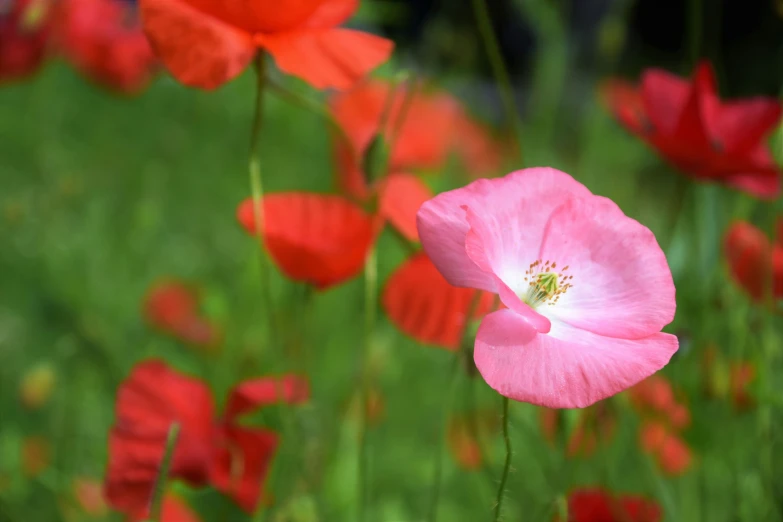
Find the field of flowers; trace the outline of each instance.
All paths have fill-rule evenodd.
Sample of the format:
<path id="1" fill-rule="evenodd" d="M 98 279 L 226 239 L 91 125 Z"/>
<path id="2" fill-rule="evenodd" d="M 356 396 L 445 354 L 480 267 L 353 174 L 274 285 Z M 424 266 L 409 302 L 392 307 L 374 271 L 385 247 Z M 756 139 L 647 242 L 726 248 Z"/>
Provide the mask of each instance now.
<path id="1" fill-rule="evenodd" d="M 395 11 L 381 1 L 333 0 L 0 0 L 0 522 L 99 521 L 168 522 L 783 522 L 780 431 L 783 426 L 783 206 L 780 202 L 781 103 L 763 90 L 725 74 L 701 40 L 711 19 L 699 0 L 688 1 L 687 40 L 678 68 L 645 62 L 633 78 L 614 74 L 626 28 L 623 9 L 610 10 L 601 22 L 600 68 L 572 73 L 565 22 L 549 2 L 512 1 L 513 11 L 539 29 L 535 58 L 524 79 L 510 73 L 490 0 L 465 0 L 461 9 L 476 31 L 468 47 L 489 78 L 461 68 L 427 70 L 425 57 L 381 34 Z"/>

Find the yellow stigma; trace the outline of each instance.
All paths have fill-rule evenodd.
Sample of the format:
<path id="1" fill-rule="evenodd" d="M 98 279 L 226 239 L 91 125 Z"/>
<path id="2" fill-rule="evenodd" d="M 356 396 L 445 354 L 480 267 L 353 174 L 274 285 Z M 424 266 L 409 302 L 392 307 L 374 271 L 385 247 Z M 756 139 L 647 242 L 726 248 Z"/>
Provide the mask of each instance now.
<path id="1" fill-rule="evenodd" d="M 529 267 L 526 271 L 524 281 L 529 285 L 525 294 L 520 296 L 523 301 L 533 308 L 543 303 L 554 304 L 559 300 L 560 296 L 566 293 L 568 289 L 573 286 L 571 282 L 573 276 L 565 274 L 570 267 L 566 266 L 558 273 L 556 270 L 558 265 L 554 262 L 537 260 L 529 265 Z"/>

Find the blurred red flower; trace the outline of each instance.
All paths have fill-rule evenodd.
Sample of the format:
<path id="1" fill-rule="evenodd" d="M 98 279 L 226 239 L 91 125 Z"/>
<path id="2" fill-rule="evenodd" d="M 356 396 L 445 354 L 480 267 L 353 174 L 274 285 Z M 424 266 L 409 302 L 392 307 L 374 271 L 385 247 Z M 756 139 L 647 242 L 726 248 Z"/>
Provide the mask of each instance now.
<path id="1" fill-rule="evenodd" d="M 568 522 L 658 522 L 662 520 L 663 516 L 662 510 L 656 502 L 637 495 L 614 494 L 598 488 L 587 488 L 573 491 L 568 498 Z M 556 515 L 555 522 L 564 522 Z"/>
<path id="2" fill-rule="evenodd" d="M 713 69 L 708 62 L 702 62 L 697 68 L 691 82 L 659 69 L 648 69 L 643 73 L 639 87 L 620 80 L 610 80 L 603 86 L 602 95 L 616 118 L 623 126 L 653 147 L 675 167 L 697 179 L 722 182 L 761 198 L 775 198 L 780 190 L 780 170 L 767 149 L 765 139 L 779 123 L 782 108 L 776 99 L 759 97 L 725 102 L 718 97 Z"/>
<path id="3" fill-rule="evenodd" d="M 447 437 L 447 441 L 449 450 L 455 460 L 460 467 L 467 470 L 476 470 L 481 468 L 483 461 L 481 448 L 477 439 L 476 434 L 471 432 L 469 424 L 469 419 L 465 417 L 454 417 L 448 422 Z"/>
<path id="4" fill-rule="evenodd" d="M 405 261 L 389 278 L 383 290 L 382 305 L 390 320 L 399 330 L 420 342 L 455 350 L 459 348 L 466 318 L 470 311 L 471 304 L 478 291 L 473 289 L 455 287 L 449 284 L 435 267 L 425 253 L 420 252 Z M 486 292 L 481 292 L 481 297 L 473 313 L 473 319 L 480 319 L 492 309 L 493 296 Z"/>
<path id="5" fill-rule="evenodd" d="M 756 377 L 756 368 L 751 362 L 733 362 L 730 367 L 730 390 L 732 401 L 736 409 L 741 410 L 750 408 L 756 403 L 748 388 L 752 384 Z"/>
<path id="6" fill-rule="evenodd" d="M 783 241 L 778 240 L 772 245 L 763 232 L 751 224 L 743 221 L 739 221 L 732 224 L 727 232 L 724 243 L 725 251 L 731 274 L 737 283 L 748 292 L 755 301 L 762 302 L 768 297 L 775 299 L 783 298 Z"/>
<path id="7" fill-rule="evenodd" d="M 257 505 L 268 468 L 278 443 L 277 435 L 269 430 L 242 426 L 237 421 L 239 416 L 264 406 L 282 401 L 291 404 L 302 402 L 309 397 L 309 386 L 304 379 L 291 375 L 280 378 L 261 378 L 240 383 L 230 391 L 223 416 L 216 419 L 210 391 L 202 381 L 176 372 L 160 360 L 148 360 L 137 365 L 118 391 L 115 424 L 109 435 L 109 462 L 106 483 L 106 497 L 115 509 L 135 516 L 147 509 L 164 451 L 168 432 L 172 423 L 180 423 L 180 433 L 172 459 L 170 475 L 194 486 L 211 485 L 229 496 L 247 512 L 252 512 Z"/>
<path id="8" fill-rule="evenodd" d="M 23 439 L 21 450 L 21 460 L 22 470 L 25 476 L 32 478 L 36 477 L 49 467 L 51 460 L 51 446 L 49 442 L 46 438 L 39 436 L 31 436 Z"/>
<path id="9" fill-rule="evenodd" d="M 358 9 L 359 0 L 279 0 L 273 3 L 262 0 L 249 0 L 242 2 L 219 0 L 139 0 L 145 29 L 156 52 L 174 77 L 185 85 L 206 89 L 216 88 L 237 76 L 247 67 L 259 48 L 269 53 L 282 71 L 301 78 L 317 88 L 347 88 L 389 57 L 394 46 L 391 41 L 370 34 L 338 27 Z"/>
<path id="10" fill-rule="evenodd" d="M 135 4 L 120 0 L 61 0 L 56 11 L 57 44 L 68 61 L 85 76 L 100 85 L 124 94 L 137 93 L 147 86 L 151 78 L 156 61 L 151 48 L 143 32 Z"/>
<path id="11" fill-rule="evenodd" d="M 670 382 L 661 375 L 653 375 L 629 390 L 632 405 L 636 408 L 642 419 L 639 434 L 639 443 L 642 450 L 652 455 L 662 472 L 671 476 L 679 475 L 687 471 L 692 463 L 692 451 L 679 434 L 691 424 L 691 416 L 688 407 L 677 400 Z"/>
<path id="12" fill-rule="evenodd" d="M 182 341 L 195 346 L 207 348 L 215 346 L 219 341 L 220 334 L 217 328 L 210 323 L 208 319 L 199 316 L 197 295 L 193 289 L 181 282 L 173 280 L 160 281 L 152 286 L 144 300 L 143 311 L 146 320 L 153 327 Z"/>
<path id="13" fill-rule="evenodd" d="M 72 486 L 74 496 L 78 505 L 82 512 L 92 517 L 104 517 L 108 512 L 108 506 L 105 499 L 102 485 L 99 481 L 94 479 L 81 477 L 74 479 Z"/>
<path id="14" fill-rule="evenodd" d="M 416 239 L 415 213 L 421 203 L 430 197 L 427 187 L 410 172 L 437 169 L 444 165 L 450 152 L 457 152 L 466 163 L 469 171 L 476 176 L 497 170 L 500 166 L 502 153 L 499 146 L 482 127 L 469 118 L 457 99 L 442 91 L 424 92 L 418 89 L 410 92 L 411 87 L 396 87 L 390 82 L 374 80 L 365 82 L 351 91 L 334 95 L 330 100 L 331 112 L 350 142 L 350 148 L 342 136 L 336 137 L 335 144 L 340 188 L 351 197 L 363 202 L 375 194 L 384 206 L 384 181 L 374 180 L 370 186 L 358 162 L 364 156 L 374 137 L 380 133 L 385 136 L 391 148 L 388 163 L 389 179 L 402 175 L 409 178 L 407 191 L 417 191 L 423 198 L 412 212 L 396 215 L 392 213 L 383 216 L 392 221 L 412 239 Z M 399 226 L 408 221 L 412 226 Z"/>
<path id="15" fill-rule="evenodd" d="M 160 522 L 201 522 L 201 520 L 184 501 L 177 496 L 171 493 L 167 493 L 163 500 L 161 516 Z M 129 522 L 144 522 L 148 520 L 148 515 L 145 509 L 129 517 Z"/>
<path id="16" fill-rule="evenodd" d="M 614 436 L 617 424 L 615 415 L 602 401 L 590 407 L 578 410 L 578 420 L 568 439 L 565 453 L 567 457 L 588 457 L 594 453 L 598 445 L 598 440 L 607 445 Z M 556 441 L 559 430 L 564 428 L 560 418 L 561 410 L 541 408 L 539 420 L 544 437 L 548 442 L 552 443 Z"/>
<path id="17" fill-rule="evenodd" d="M 25 78 L 37 71 L 47 55 L 48 43 L 51 22 L 50 9 L 50 0 L 15 0 L 15 1 L 0 3 L 0 84 Z"/>

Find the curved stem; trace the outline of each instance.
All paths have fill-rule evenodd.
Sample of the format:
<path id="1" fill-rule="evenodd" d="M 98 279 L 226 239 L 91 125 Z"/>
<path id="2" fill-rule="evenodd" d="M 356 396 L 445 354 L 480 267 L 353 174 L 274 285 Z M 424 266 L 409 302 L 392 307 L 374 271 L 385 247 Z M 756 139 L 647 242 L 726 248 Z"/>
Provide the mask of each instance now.
<path id="1" fill-rule="evenodd" d="M 325 119 L 336 132 L 342 142 L 348 149 L 354 162 L 358 156 L 356 149 L 352 141 L 346 132 L 334 117 L 326 106 L 311 98 L 305 96 L 270 79 L 268 83 L 270 91 L 285 101 L 309 111 Z"/>
<path id="2" fill-rule="evenodd" d="M 376 319 L 377 297 L 377 250 L 372 246 L 365 263 L 365 329 L 364 334 L 365 338 L 362 347 L 360 367 L 361 375 L 360 407 L 359 448 L 358 475 L 359 492 L 359 521 L 367 520 L 368 490 L 368 458 L 369 446 L 367 440 L 367 428 L 368 420 L 367 405 L 369 382 L 369 373 L 367 369 Z"/>
<path id="3" fill-rule="evenodd" d="M 178 439 L 180 430 L 180 424 L 175 422 L 170 425 L 167 437 L 162 460 L 160 468 L 154 484 L 153 495 L 151 500 L 149 513 L 151 522 L 162 522 L 162 515 L 163 501 L 165 494 L 165 488 L 172 462 L 174 453 Z"/>
<path id="4" fill-rule="evenodd" d="M 502 405 L 503 412 L 502 417 L 503 431 L 506 453 L 505 462 L 497 494 L 497 498 L 495 508 L 493 521 L 498 522 L 501 517 L 501 511 L 503 498 L 511 464 L 511 443 L 509 435 L 509 421 L 508 423 L 509 399 L 503 396 Z"/>
<path id="5" fill-rule="evenodd" d="M 274 344 L 274 328 L 275 322 L 273 318 L 274 313 L 268 277 L 269 272 L 264 247 L 263 231 L 264 227 L 263 189 L 260 158 L 260 137 L 263 124 L 263 98 L 266 85 L 265 54 L 261 51 L 256 56 L 255 65 L 257 77 L 253 118 L 250 141 L 249 166 L 249 176 L 253 203 L 254 223 L 260 250 L 259 260 L 263 307 L 268 319 L 268 330 L 270 341 Z"/>
<path id="6" fill-rule="evenodd" d="M 471 0 L 478 27 L 493 73 L 498 84 L 498 89 L 508 117 L 508 123 L 516 138 L 520 163 L 523 163 L 523 141 L 521 125 L 519 121 L 519 111 L 515 100 L 513 87 L 508 70 L 503 58 L 499 44 L 493 29 L 491 19 L 487 7 L 486 0 Z"/>

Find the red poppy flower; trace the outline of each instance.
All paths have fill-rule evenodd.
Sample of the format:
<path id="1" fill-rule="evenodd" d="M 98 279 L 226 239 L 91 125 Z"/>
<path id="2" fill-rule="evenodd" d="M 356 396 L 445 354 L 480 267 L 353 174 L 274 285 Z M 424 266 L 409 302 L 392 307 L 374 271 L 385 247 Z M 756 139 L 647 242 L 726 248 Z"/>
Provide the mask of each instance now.
<path id="1" fill-rule="evenodd" d="M 411 96 L 405 87 L 398 87 L 392 92 L 393 84 L 381 81 L 369 81 L 348 92 L 334 95 L 330 102 L 332 114 L 352 145 L 348 148 L 342 136 L 336 139 L 335 144 L 340 186 L 349 196 L 359 200 L 365 200 L 383 189 L 379 182 L 374 186 L 369 186 L 357 160 L 363 157 L 373 138 L 382 131 L 391 147 L 388 165 L 389 176 L 420 170 L 436 169 L 444 165 L 450 152 L 454 151 L 461 154 L 471 172 L 477 175 L 497 170 L 501 160 L 500 149 L 484 130 L 469 118 L 456 99 L 443 92 L 414 92 Z M 380 128 L 385 116 L 385 129 Z"/>
<path id="2" fill-rule="evenodd" d="M 593 406 L 579 410 L 577 423 L 568 439 L 566 450 L 566 457 L 588 457 L 594 453 L 598 445 L 598 440 L 607 443 L 613 438 L 617 425 L 615 416 L 607 406 L 599 402 Z M 546 440 L 553 444 L 556 440 L 558 431 L 561 427 L 560 410 L 541 408 L 539 418 L 542 431 Z"/>
<path id="3" fill-rule="evenodd" d="M 201 520 L 191 508 L 181 499 L 177 496 L 171 493 L 167 493 L 163 500 L 160 522 L 201 522 Z M 148 510 L 145 509 L 129 517 L 129 522 L 145 522 L 148 518 Z"/>
<path id="4" fill-rule="evenodd" d="M 481 468 L 483 461 L 482 452 L 475 433 L 472 433 L 469 426 L 469 419 L 462 417 L 455 417 L 450 420 L 448 424 L 447 435 L 447 441 L 450 452 L 459 466 L 464 469 L 469 470 L 476 470 Z"/>
<path id="5" fill-rule="evenodd" d="M 645 421 L 642 425 L 639 435 L 642 449 L 653 456 L 662 472 L 670 476 L 677 476 L 686 472 L 692 464 L 692 451 L 680 436 L 668 426 L 662 422 L 654 421 Z"/>
<path id="6" fill-rule="evenodd" d="M 264 197 L 264 239 L 270 255 L 283 272 L 292 279 L 312 284 L 320 290 L 343 282 L 355 276 L 361 271 L 376 234 L 376 227 L 371 216 L 356 205 L 339 196 L 320 194 L 292 192 L 273 194 Z M 238 221 L 250 235 L 256 236 L 253 199 L 249 197 L 239 205 L 237 212 Z"/>
<path id="7" fill-rule="evenodd" d="M 239 75 L 249 64 L 259 48 L 269 53 L 282 71 L 300 78 L 317 88 L 348 88 L 374 68 L 386 60 L 392 52 L 393 43 L 385 39 L 361 32 L 337 27 L 350 17 L 358 8 L 360 0 L 279 0 L 273 3 L 258 0 L 241 2 L 220 0 L 139 0 L 145 29 L 158 55 L 175 78 L 185 85 L 211 90 Z"/>
<path id="8" fill-rule="evenodd" d="M 59 44 L 65 56 L 80 72 L 93 81 L 105 87 L 127 94 L 135 93 L 145 88 L 150 81 L 155 63 L 155 58 L 141 27 L 134 4 L 120 0 L 62 0 L 57 21 Z"/>
<path id="9" fill-rule="evenodd" d="M 640 86 L 636 87 L 619 80 L 612 80 L 605 85 L 603 93 L 612 111 L 621 124 L 653 147 L 675 167 L 697 179 L 722 182 L 762 198 L 775 198 L 780 191 L 780 171 L 766 147 L 765 139 L 776 127 L 781 115 L 781 106 L 775 99 L 759 97 L 725 102 L 718 97 L 713 70 L 709 62 L 701 62 L 690 82 L 659 69 L 649 69 L 643 73 Z"/>
<path id="10" fill-rule="evenodd" d="M 117 420 L 109 436 L 109 464 L 106 483 L 107 498 L 114 508 L 133 515 L 147 507 L 164 452 L 167 435 L 173 422 L 180 423 L 180 433 L 172 459 L 170 475 L 194 486 L 210 485 L 230 496 L 246 511 L 251 512 L 255 509 L 268 468 L 277 446 L 277 434 L 267 430 L 241 426 L 236 422 L 237 417 L 260 407 L 277 402 L 297 403 L 309 397 L 308 383 L 298 377 L 262 378 L 239 383 L 230 393 L 223 418 L 216 419 L 211 395 L 206 385 L 199 380 L 178 373 L 157 359 L 138 364 L 119 390 L 116 405 Z"/>
<path id="11" fill-rule="evenodd" d="M 650 412 L 658 414 L 664 414 L 668 412 L 676 402 L 673 390 L 671 384 L 668 379 L 661 375 L 655 374 L 629 389 L 629 395 L 631 402 L 640 412 L 645 413 Z"/>
<path id="12" fill-rule="evenodd" d="M 213 347 L 218 343 L 220 335 L 216 327 L 212 325 L 208 319 L 202 318 L 199 314 L 197 296 L 193 289 L 181 282 L 171 280 L 157 283 L 151 288 L 145 299 L 143 307 L 145 318 L 151 326 L 194 346 L 205 347 Z"/>
<path id="13" fill-rule="evenodd" d="M 452 350 L 458 350 L 468 313 L 477 290 L 455 287 L 449 284 L 437 270 L 425 253 L 421 252 L 408 259 L 390 276 L 385 286 L 382 297 L 382 305 L 392 323 L 404 333 L 422 343 L 435 345 Z M 473 319 L 481 318 L 491 310 L 493 302 L 493 296 L 483 291 L 480 300 L 473 314 Z"/>
<path id="14" fill-rule="evenodd" d="M 725 243 L 725 250 L 731 274 L 737 283 L 745 289 L 755 301 L 762 302 L 769 296 L 775 299 L 783 298 L 783 243 L 771 244 L 763 232 L 749 223 L 741 221 L 733 223 L 726 234 Z"/>
<path id="15" fill-rule="evenodd" d="M 590 488 L 577 490 L 571 493 L 568 498 L 568 522 L 661 522 L 663 515 L 660 506 L 655 502 L 636 495 L 614 494 L 598 488 Z M 554 521 L 561 522 L 560 518 L 556 516 Z"/>
<path id="16" fill-rule="evenodd" d="M 75 499 L 82 512 L 92 517 L 104 517 L 108 512 L 108 508 L 104 494 L 102 484 L 97 480 L 89 478 L 78 478 L 73 481 L 72 487 Z"/>
<path id="17" fill-rule="evenodd" d="M 49 467 L 51 460 L 51 445 L 46 438 L 39 436 L 26 437 L 22 442 L 21 457 L 22 470 L 27 477 L 36 477 Z"/>
<path id="18" fill-rule="evenodd" d="M 17 0 L 0 4 L 0 84 L 25 78 L 37 71 L 45 59 L 47 52 L 50 24 L 50 0 Z"/>
<path id="19" fill-rule="evenodd" d="M 755 401 L 750 393 L 748 388 L 752 384 L 756 377 L 756 370 L 754 365 L 748 362 L 736 362 L 731 364 L 730 369 L 730 390 L 732 401 L 735 407 L 740 410 L 747 409 L 753 406 Z"/>

